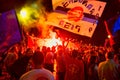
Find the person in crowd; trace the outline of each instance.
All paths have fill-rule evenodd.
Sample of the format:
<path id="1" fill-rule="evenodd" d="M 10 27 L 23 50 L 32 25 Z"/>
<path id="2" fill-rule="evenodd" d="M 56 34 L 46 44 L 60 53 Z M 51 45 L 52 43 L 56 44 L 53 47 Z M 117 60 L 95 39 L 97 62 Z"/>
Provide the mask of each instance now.
<path id="1" fill-rule="evenodd" d="M 4 75 L 2 73 L 4 65 L 4 59 L 6 56 L 6 52 L 4 53 L 0 53 L 0 76 Z"/>
<path id="2" fill-rule="evenodd" d="M 32 57 L 31 59 L 32 63 L 33 69 L 25 73 L 21 76 L 19 80 L 54 80 L 54 76 L 53 76 L 52 72 L 51 72 L 48 70 L 44 68 L 43 69 L 44 56 L 42 52 L 35 52 Z"/>
<path id="3" fill-rule="evenodd" d="M 120 75 L 118 71 L 118 67 L 114 60 L 114 52 L 112 51 L 107 51 L 105 55 L 106 61 L 100 62 L 98 68 L 98 72 L 99 80 L 120 80 Z"/>
<path id="4" fill-rule="evenodd" d="M 119 65 L 120 63 L 120 54 L 116 54 L 115 53 L 114 58 L 115 63 Z"/>
<path id="5" fill-rule="evenodd" d="M 27 67 L 30 59 L 33 54 L 33 52 L 31 48 L 28 48 L 21 57 L 16 60 L 11 66 L 10 68 L 11 72 L 11 73 L 16 80 L 18 80 L 22 74 L 23 74 L 27 71 Z"/>
<path id="6" fill-rule="evenodd" d="M 2 66 L 3 61 L 2 60 L 2 56 L 0 56 L 0 76 L 2 76 L 2 68 L 3 64 Z"/>
<path id="7" fill-rule="evenodd" d="M 56 47 L 54 46 L 52 46 L 51 51 L 52 52 L 55 54 L 56 52 Z"/>
<path id="8" fill-rule="evenodd" d="M 99 80 L 98 75 L 98 67 L 97 63 L 98 59 L 97 61 L 97 56 L 96 55 L 91 55 L 88 59 L 87 68 L 86 72 L 87 70 L 88 80 Z"/>
<path id="9" fill-rule="evenodd" d="M 16 52 L 16 48 L 14 46 L 9 49 L 7 54 L 4 60 L 4 63 L 7 69 L 9 67 L 18 59 L 18 56 Z"/>
<path id="10" fill-rule="evenodd" d="M 102 62 L 106 60 L 105 57 L 105 52 L 102 51 L 98 51 L 98 61 L 99 59 L 98 63 Z"/>
<path id="11" fill-rule="evenodd" d="M 120 53 L 116 53 L 118 54 L 115 54 L 114 58 L 115 62 L 118 66 L 118 70 L 120 75 Z"/>
<path id="12" fill-rule="evenodd" d="M 45 56 L 47 52 L 47 47 L 46 46 L 42 46 L 42 49 L 41 50 L 44 55 Z"/>
<path id="13" fill-rule="evenodd" d="M 14 46 L 12 46 L 8 51 L 6 56 L 4 60 L 4 64 L 7 72 L 10 74 L 11 78 L 11 80 L 15 80 L 13 78 L 14 75 L 12 73 L 11 67 L 18 58 L 18 56 L 16 51 L 16 47 Z"/>
<path id="14" fill-rule="evenodd" d="M 72 51 L 70 54 L 69 52 L 65 54 L 65 61 L 66 67 L 65 80 L 84 80 L 84 65 L 82 60 L 78 59 L 78 52 L 79 54 L 78 50 L 72 50 Z"/>
<path id="15" fill-rule="evenodd" d="M 50 48 L 48 46 L 47 52 L 45 56 L 44 64 L 44 68 L 48 69 L 49 70 L 52 72 L 54 72 L 54 53 L 50 51 Z"/>
<path id="16" fill-rule="evenodd" d="M 36 47 L 35 52 L 40 52 L 40 47 L 38 45 L 37 48 Z"/>
<path id="17" fill-rule="evenodd" d="M 57 80 L 64 80 L 66 68 L 65 67 L 65 59 L 64 55 L 65 51 L 64 51 L 62 46 L 58 46 L 58 50 L 56 54 L 56 70 Z"/>

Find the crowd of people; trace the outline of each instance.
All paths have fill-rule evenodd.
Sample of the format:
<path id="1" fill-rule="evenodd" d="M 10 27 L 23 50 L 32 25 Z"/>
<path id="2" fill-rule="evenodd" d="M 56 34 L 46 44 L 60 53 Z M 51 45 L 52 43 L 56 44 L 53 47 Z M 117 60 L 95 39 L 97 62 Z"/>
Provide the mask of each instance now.
<path id="1" fill-rule="evenodd" d="M 11 46 L 10 49 L 3 55 L 5 56 L 1 56 L 1 61 L 0 61 L 2 65 L 0 69 L 2 74 L 3 67 L 10 76 L 5 80 L 120 80 L 120 56 L 119 52 L 113 51 L 115 50 L 111 47 L 95 46 L 94 46 L 86 44 L 81 44 L 80 43 L 79 48 L 76 48 L 72 49 L 62 45 L 54 46 L 52 48 L 44 46 L 40 47 L 38 47 L 34 50 L 31 48 L 26 48 L 18 44 Z"/>

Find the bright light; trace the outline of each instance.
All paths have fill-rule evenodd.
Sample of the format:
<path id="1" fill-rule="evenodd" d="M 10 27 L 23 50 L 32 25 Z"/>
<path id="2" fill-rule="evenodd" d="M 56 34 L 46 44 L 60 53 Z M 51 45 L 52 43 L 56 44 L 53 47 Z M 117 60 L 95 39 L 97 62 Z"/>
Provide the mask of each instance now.
<path id="1" fill-rule="evenodd" d="M 111 35 L 108 35 L 108 38 L 111 38 Z"/>
<path id="2" fill-rule="evenodd" d="M 60 45 L 63 43 L 59 40 L 57 39 L 46 39 L 45 46 L 50 47 Z"/>
<path id="3" fill-rule="evenodd" d="M 20 14 L 24 19 L 27 15 L 27 11 L 24 9 L 23 8 L 20 12 Z"/>
<path id="4" fill-rule="evenodd" d="M 60 45 L 62 45 L 62 41 L 61 41 L 58 39 L 38 39 L 37 42 L 38 46 L 45 46 L 50 47 Z"/>
<path id="5" fill-rule="evenodd" d="M 56 37 L 56 33 L 51 31 L 50 32 L 50 36 L 49 34 L 50 38 L 48 39 L 49 38 L 45 39 L 38 39 L 37 42 L 38 46 L 44 46 L 51 47 L 59 45 L 62 45 L 62 40 L 61 42 L 60 38 L 56 38 L 55 35 Z"/>

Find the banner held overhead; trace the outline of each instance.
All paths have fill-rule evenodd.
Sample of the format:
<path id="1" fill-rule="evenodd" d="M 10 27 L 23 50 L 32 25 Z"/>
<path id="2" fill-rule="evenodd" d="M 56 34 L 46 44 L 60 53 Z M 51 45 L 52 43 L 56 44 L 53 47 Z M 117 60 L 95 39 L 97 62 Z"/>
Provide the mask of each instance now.
<path id="1" fill-rule="evenodd" d="M 48 16 L 47 24 L 50 24 L 63 29 L 73 33 L 89 37 L 92 37 L 93 34 L 97 25 L 98 21 L 102 14 L 106 4 L 106 2 L 96 1 L 92 0 L 94 1 L 78 0 L 63 0 L 59 1 L 61 0 L 55 2 L 55 0 L 53 0 L 53 11 L 55 11 Z"/>

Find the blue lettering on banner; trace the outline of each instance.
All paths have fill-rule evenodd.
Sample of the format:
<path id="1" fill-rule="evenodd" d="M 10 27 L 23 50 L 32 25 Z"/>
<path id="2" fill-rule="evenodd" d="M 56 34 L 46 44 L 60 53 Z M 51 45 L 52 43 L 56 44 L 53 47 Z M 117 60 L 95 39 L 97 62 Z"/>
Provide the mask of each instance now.
<path id="1" fill-rule="evenodd" d="M 85 6 L 89 11 L 92 16 L 96 10 L 93 6 L 93 5 L 88 3 L 88 1 L 82 0 L 70 0 L 68 1 L 62 2 L 62 5 L 65 9 L 69 4 L 78 2 Z M 102 7 L 103 6 L 99 6 L 98 11 L 100 11 Z M 95 16 L 98 17 L 100 17 L 98 12 Z"/>

